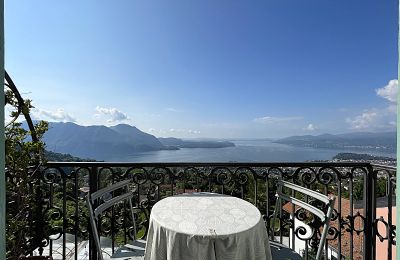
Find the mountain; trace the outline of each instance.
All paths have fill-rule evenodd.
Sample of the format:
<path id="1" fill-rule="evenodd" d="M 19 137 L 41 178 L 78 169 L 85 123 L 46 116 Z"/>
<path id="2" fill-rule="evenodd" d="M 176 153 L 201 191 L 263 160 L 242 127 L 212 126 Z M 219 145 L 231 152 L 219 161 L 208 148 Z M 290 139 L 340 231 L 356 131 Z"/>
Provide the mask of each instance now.
<path id="1" fill-rule="evenodd" d="M 350 133 L 331 135 L 333 134 L 324 134 L 315 136 L 311 135 L 293 136 L 281 139 L 274 141 L 274 142 L 278 143 L 291 145 L 296 146 L 308 147 L 321 148 L 343 148 L 350 149 L 373 150 L 391 151 L 395 151 L 396 147 L 396 132 L 382 132 L 378 133 L 362 132 L 358 132 L 354 133 Z"/>
<path id="2" fill-rule="evenodd" d="M 71 154 L 83 158 L 92 158 L 98 160 L 103 160 L 110 157 L 125 156 L 139 152 L 159 150 L 163 150 L 164 146 L 155 136 L 143 132 L 132 126 L 126 125 L 119 125 L 111 127 L 101 126 L 81 126 L 74 123 L 62 123 L 50 122 L 49 129 L 45 134 L 43 139 L 46 144 L 46 149 L 54 152 Z"/>
<path id="3" fill-rule="evenodd" d="M 235 146 L 235 144 L 231 142 L 225 141 L 216 141 L 200 140 L 192 141 L 175 138 L 169 137 L 171 138 L 158 138 L 158 139 L 163 145 L 171 147 L 184 148 L 218 148 L 231 147 Z"/>
<path id="4" fill-rule="evenodd" d="M 163 148 L 163 144 L 154 136 L 141 131 L 135 127 L 125 124 L 120 124 L 115 126 L 111 126 L 110 128 L 126 138 L 127 142 L 133 142 L 135 145 L 136 149 L 143 151 L 160 150 Z"/>

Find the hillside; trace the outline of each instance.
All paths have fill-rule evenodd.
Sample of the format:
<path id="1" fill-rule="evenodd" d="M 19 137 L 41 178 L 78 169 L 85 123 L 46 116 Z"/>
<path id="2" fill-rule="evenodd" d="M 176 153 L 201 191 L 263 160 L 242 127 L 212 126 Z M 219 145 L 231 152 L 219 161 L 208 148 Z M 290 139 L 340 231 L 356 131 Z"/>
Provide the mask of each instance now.
<path id="1" fill-rule="evenodd" d="M 157 138 L 150 134 L 143 132 L 136 127 L 124 124 L 108 127 L 100 125 L 94 126 L 83 126 L 73 123 L 50 122 L 49 129 L 45 134 L 43 140 L 46 145 L 46 150 L 56 153 L 63 154 L 67 154 L 81 158 L 92 158 L 96 160 L 106 160 L 110 158 L 124 157 L 143 152 L 165 150 L 176 150 L 182 148 L 217 148 L 234 146 L 234 143 L 223 141 L 188 141 L 176 138 Z"/>
<path id="2" fill-rule="evenodd" d="M 351 149 L 368 150 L 395 151 L 396 147 L 396 132 L 367 133 L 352 133 L 332 135 L 333 134 L 326 134 L 314 136 L 313 135 L 293 136 L 281 139 L 275 141 L 273 142 L 290 145 L 297 146 L 319 148 L 332 148 L 336 149 L 341 148 Z"/>
<path id="3" fill-rule="evenodd" d="M 111 126 L 110 129 L 111 129 L 118 133 L 122 136 L 125 137 L 126 141 L 130 143 L 134 143 L 136 149 L 140 151 L 146 151 L 159 150 L 163 149 L 163 144 L 154 136 L 141 131 L 135 127 L 125 124 L 120 124 L 115 126 Z"/>
<path id="4" fill-rule="evenodd" d="M 377 156 L 366 154 L 347 153 L 339 153 L 332 158 L 334 160 L 347 160 L 366 161 L 376 160 L 387 161 L 397 161 L 395 160 L 397 159 L 383 156 Z"/>
<path id="5" fill-rule="evenodd" d="M 84 159 L 67 154 L 57 153 L 45 150 L 44 154 L 44 158 L 49 162 L 53 161 L 58 162 L 92 162 L 96 160 L 91 159 Z"/>
<path id="6" fill-rule="evenodd" d="M 159 150 L 165 148 L 158 139 L 152 135 L 142 132 L 135 127 L 127 125 L 118 125 L 113 127 L 99 126 L 82 126 L 72 123 L 55 123 L 53 122 L 49 124 L 49 129 L 44 136 L 43 140 L 46 144 L 46 149 L 55 152 L 69 154 L 83 158 L 92 158 L 98 160 L 103 160 L 113 156 L 124 156 L 140 152 Z"/>

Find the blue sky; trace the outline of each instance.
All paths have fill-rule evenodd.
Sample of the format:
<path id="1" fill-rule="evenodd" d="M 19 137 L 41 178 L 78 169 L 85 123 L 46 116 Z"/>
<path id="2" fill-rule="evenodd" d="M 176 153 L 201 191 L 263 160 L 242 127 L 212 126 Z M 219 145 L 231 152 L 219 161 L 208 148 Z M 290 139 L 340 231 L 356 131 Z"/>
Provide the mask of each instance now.
<path id="1" fill-rule="evenodd" d="M 82 125 L 127 123 L 158 136 L 235 138 L 240 137 L 281 137 L 290 135 L 395 130 L 397 81 L 397 1 L 355 0 L 277 0 L 259 1 L 207 0 L 137 1 L 125 0 L 49 1 L 7 0 L 5 4 L 6 68 L 25 97 L 32 99 L 35 106 L 34 117 L 51 121 L 72 121 Z"/>

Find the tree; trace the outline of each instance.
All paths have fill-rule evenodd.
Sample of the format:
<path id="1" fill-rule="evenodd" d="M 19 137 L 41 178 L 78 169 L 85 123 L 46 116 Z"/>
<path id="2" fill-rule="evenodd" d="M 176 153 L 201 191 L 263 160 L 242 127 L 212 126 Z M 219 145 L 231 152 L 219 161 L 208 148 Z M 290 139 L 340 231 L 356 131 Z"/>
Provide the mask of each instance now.
<path id="1" fill-rule="evenodd" d="M 6 83 L 5 98 L 5 104 L 13 109 L 10 113 L 11 121 L 5 126 L 5 153 L 6 177 L 7 181 L 6 188 L 7 207 L 6 228 L 7 246 L 6 244 L 7 255 L 7 259 L 16 259 L 25 252 L 31 251 L 39 245 L 42 241 L 38 238 L 38 234 L 43 227 L 36 221 L 37 215 L 41 213 L 40 203 L 36 203 L 40 188 L 38 184 L 39 179 L 38 172 L 39 167 L 43 161 L 44 144 L 41 140 L 48 127 L 48 123 L 43 121 L 34 124 L 30 117 L 30 111 L 33 107 L 30 100 L 24 100 L 9 75 L 5 72 Z M 28 126 L 29 130 L 23 128 L 21 123 L 16 120 L 23 116 Z"/>

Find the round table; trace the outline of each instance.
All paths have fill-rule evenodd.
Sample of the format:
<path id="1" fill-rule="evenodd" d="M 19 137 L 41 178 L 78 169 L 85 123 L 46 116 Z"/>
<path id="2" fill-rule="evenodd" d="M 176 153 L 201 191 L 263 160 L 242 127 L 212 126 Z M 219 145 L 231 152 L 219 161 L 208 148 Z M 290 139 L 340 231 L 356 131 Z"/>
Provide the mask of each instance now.
<path id="1" fill-rule="evenodd" d="M 220 194 L 199 192 L 183 194 L 162 199 L 153 206 L 151 213 L 145 255 L 145 260 L 229 260 L 261 260 L 272 259 L 266 227 L 259 211 L 255 206 L 248 202 L 238 198 Z"/>

